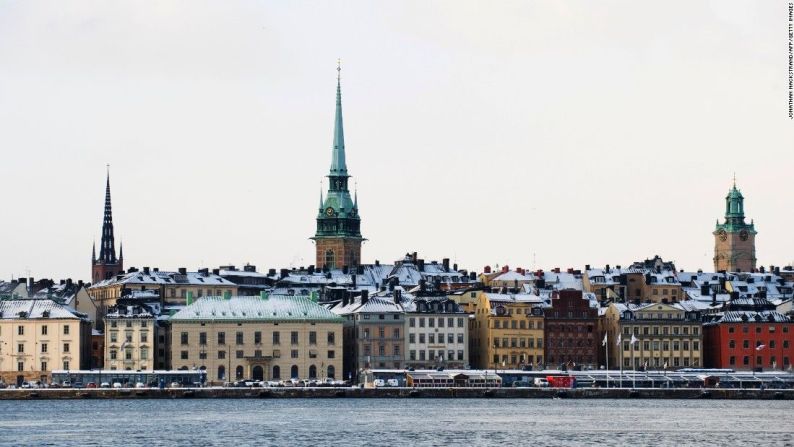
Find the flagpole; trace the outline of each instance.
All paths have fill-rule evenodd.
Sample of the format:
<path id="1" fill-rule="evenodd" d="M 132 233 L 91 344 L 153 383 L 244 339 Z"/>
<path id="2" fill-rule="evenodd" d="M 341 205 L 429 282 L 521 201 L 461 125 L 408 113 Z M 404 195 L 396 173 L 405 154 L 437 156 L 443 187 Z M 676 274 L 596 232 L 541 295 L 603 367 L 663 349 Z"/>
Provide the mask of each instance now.
<path id="1" fill-rule="evenodd" d="M 633 380 L 632 389 L 636 388 L 636 364 L 634 358 L 634 338 L 632 334 L 632 338 L 630 342 L 631 346 L 631 354 L 633 373 L 632 378 Z"/>
<path id="2" fill-rule="evenodd" d="M 618 336 L 618 343 L 620 355 L 620 363 L 619 370 L 620 368 L 619 382 L 619 386 L 622 390 L 622 383 L 623 363 L 624 351 L 622 348 L 622 343 L 620 333 Z"/>
<path id="3" fill-rule="evenodd" d="M 604 340 L 605 350 L 606 358 L 605 356 L 606 362 L 606 387 L 609 388 L 609 351 L 608 347 L 609 345 L 608 336 L 608 332 L 606 332 Z"/>

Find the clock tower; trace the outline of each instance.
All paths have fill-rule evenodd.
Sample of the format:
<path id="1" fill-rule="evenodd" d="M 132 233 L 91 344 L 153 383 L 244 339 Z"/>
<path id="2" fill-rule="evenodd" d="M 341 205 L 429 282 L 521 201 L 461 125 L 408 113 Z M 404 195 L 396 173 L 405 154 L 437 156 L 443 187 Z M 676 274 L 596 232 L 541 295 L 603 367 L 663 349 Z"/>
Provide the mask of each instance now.
<path id="1" fill-rule="evenodd" d="M 740 272 L 750 272 L 755 270 L 756 266 L 755 239 L 756 232 L 752 219 L 749 224 L 745 223 L 743 202 L 744 198 L 736 186 L 734 178 L 734 183 L 726 198 L 725 222 L 720 224 L 718 220 L 714 233 L 715 241 L 714 267 L 716 271 Z"/>
<path id="2" fill-rule="evenodd" d="M 316 264 L 318 268 L 338 269 L 346 266 L 351 268 L 361 264 L 361 244 L 365 239 L 361 236 L 360 227 L 360 217 L 358 213 L 357 194 L 355 199 L 351 198 L 348 187 L 348 181 L 350 177 L 346 168 L 341 99 L 341 83 L 340 79 L 341 67 L 338 65 L 334 134 L 331 166 L 328 176 L 329 184 L 327 193 L 324 199 L 321 190 L 318 214 L 316 220 L 316 233 L 313 238 L 316 246 Z"/>

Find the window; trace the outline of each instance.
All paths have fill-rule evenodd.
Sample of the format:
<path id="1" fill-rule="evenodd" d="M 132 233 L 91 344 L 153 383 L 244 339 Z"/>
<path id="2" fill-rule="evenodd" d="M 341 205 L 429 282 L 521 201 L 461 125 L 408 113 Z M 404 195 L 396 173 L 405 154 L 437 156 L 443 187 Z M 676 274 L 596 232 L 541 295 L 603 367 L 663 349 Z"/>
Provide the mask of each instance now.
<path id="1" fill-rule="evenodd" d="M 47 363 L 46 361 L 42 361 L 41 364 L 41 369 L 42 371 L 46 371 L 48 369 L 47 367 Z"/>
<path id="2" fill-rule="evenodd" d="M 309 334 L 309 344 L 312 345 L 316 345 L 317 343 L 317 335 L 315 331 L 311 331 Z"/>
<path id="3" fill-rule="evenodd" d="M 394 328 L 393 333 L 394 338 L 399 339 L 400 337 L 400 329 L 398 328 Z"/>
<path id="4" fill-rule="evenodd" d="M 188 343 L 188 332 L 181 332 L 180 336 L 181 344 L 182 345 L 187 345 Z"/>
<path id="5" fill-rule="evenodd" d="M 239 345 L 243 345 L 244 343 L 244 333 L 239 331 L 237 332 L 236 333 L 236 344 Z"/>
<path id="6" fill-rule="evenodd" d="M 148 360 L 148 348 L 142 347 L 140 350 L 140 360 Z"/>
<path id="7" fill-rule="evenodd" d="M 70 352 L 70 344 L 68 343 L 64 343 L 63 346 L 63 352 L 66 353 Z"/>
<path id="8" fill-rule="evenodd" d="M 298 331 L 292 331 L 291 334 L 291 344 L 293 345 L 297 345 L 299 341 Z"/>
<path id="9" fill-rule="evenodd" d="M 409 360 L 414 361 L 416 360 L 416 351 L 414 350 L 410 350 L 409 353 Z"/>
<path id="10" fill-rule="evenodd" d="M 743 348 L 747 349 L 748 347 L 749 349 L 749 340 L 743 340 Z"/>
<path id="11" fill-rule="evenodd" d="M 425 318 L 421 317 L 419 319 L 419 327 L 425 327 Z"/>
<path id="12" fill-rule="evenodd" d="M 416 342 L 416 338 L 414 333 L 410 333 L 409 336 L 409 343 L 414 344 Z"/>
<path id="13" fill-rule="evenodd" d="M 328 350 L 327 353 L 327 358 L 330 359 L 334 359 L 335 357 L 335 351 L 333 350 Z"/>
<path id="14" fill-rule="evenodd" d="M 245 355 L 244 351 L 238 350 L 234 352 L 234 357 L 240 359 L 244 357 Z"/>
<path id="15" fill-rule="evenodd" d="M 146 333 L 141 333 L 140 336 L 140 342 L 143 343 L 147 343 L 148 341 L 148 334 Z"/>
<path id="16" fill-rule="evenodd" d="M 254 334 L 254 343 L 258 345 L 258 344 L 262 344 L 261 343 L 262 334 L 261 331 L 256 331 Z"/>
<path id="17" fill-rule="evenodd" d="M 464 342 L 464 334 L 460 333 L 458 334 L 457 335 L 457 343 L 459 344 L 463 344 Z M 522 340 L 523 342 L 523 339 Z"/>
<path id="18" fill-rule="evenodd" d="M 428 327 L 434 327 L 435 325 L 435 319 L 433 318 L 428 318 Z"/>
<path id="19" fill-rule="evenodd" d="M 146 328 L 147 326 L 147 322 L 145 321 L 141 321 L 140 323 L 140 327 L 142 328 Z"/>
<path id="20" fill-rule="evenodd" d="M 278 331 L 274 331 L 272 335 L 272 344 L 276 345 L 280 345 L 280 334 Z"/>
<path id="21" fill-rule="evenodd" d="M 68 370 L 70 366 L 70 365 L 69 361 L 65 360 L 63 362 L 63 369 Z"/>
<path id="22" fill-rule="evenodd" d="M 17 371 L 24 371 L 24 362 L 19 361 L 17 367 L 18 367 Z"/>
<path id="23" fill-rule="evenodd" d="M 455 334 L 451 333 L 448 333 L 447 336 L 447 343 L 450 344 L 454 344 L 455 342 Z"/>
<path id="24" fill-rule="evenodd" d="M 47 325 L 43 325 L 41 328 L 41 335 L 47 335 L 48 333 L 48 329 Z"/>
<path id="25" fill-rule="evenodd" d="M 115 350 L 111 350 L 110 353 L 110 359 L 112 360 L 116 360 L 117 358 L 117 351 Z"/>
<path id="26" fill-rule="evenodd" d="M 207 343 L 207 333 L 205 332 L 201 332 L 199 335 L 199 344 L 202 345 L 206 345 Z M 187 343 L 182 343 L 185 344 Z"/>
<path id="27" fill-rule="evenodd" d="M 327 344 L 330 345 L 335 345 L 335 333 L 333 332 L 328 332 L 327 337 Z"/>
<path id="28" fill-rule="evenodd" d="M 18 326 L 18 335 L 24 335 L 24 326 Z"/>
<path id="29" fill-rule="evenodd" d="M 430 344 L 434 344 L 435 342 L 435 334 L 431 333 L 429 334 L 428 335 L 428 343 Z"/>
<path id="30" fill-rule="evenodd" d="M 299 350 L 294 349 L 292 350 L 291 351 L 291 358 L 299 358 Z"/>
<path id="31" fill-rule="evenodd" d="M 735 342 L 734 340 L 730 340 L 729 343 L 729 347 L 730 349 L 734 349 L 735 347 Z"/>
<path id="32" fill-rule="evenodd" d="M 182 350 L 180 356 L 181 360 L 188 360 L 188 351 L 186 351 Z"/>
<path id="33" fill-rule="evenodd" d="M 419 335 L 419 343 L 422 344 L 426 342 L 425 335 L 426 334 L 422 333 L 420 334 Z"/>
<path id="34" fill-rule="evenodd" d="M 400 345 L 396 344 L 393 347 L 393 355 L 395 356 L 399 356 L 400 354 Z"/>
<path id="35" fill-rule="evenodd" d="M 220 345 L 225 345 L 225 332 L 218 332 L 217 335 L 217 344 Z"/>
<path id="36" fill-rule="evenodd" d="M 47 343 L 42 343 L 41 346 L 41 353 L 47 353 L 48 347 Z"/>
<path id="37" fill-rule="evenodd" d="M 63 328 L 63 334 L 65 335 L 69 335 L 70 333 L 70 326 L 68 325 L 64 325 Z"/>
<path id="38" fill-rule="evenodd" d="M 378 355 L 380 356 L 384 356 L 385 354 L 385 345 L 381 344 L 380 344 L 378 348 Z"/>
<path id="39" fill-rule="evenodd" d="M 220 359 L 225 359 L 226 357 L 226 351 L 224 350 L 219 350 L 217 353 L 217 358 Z"/>

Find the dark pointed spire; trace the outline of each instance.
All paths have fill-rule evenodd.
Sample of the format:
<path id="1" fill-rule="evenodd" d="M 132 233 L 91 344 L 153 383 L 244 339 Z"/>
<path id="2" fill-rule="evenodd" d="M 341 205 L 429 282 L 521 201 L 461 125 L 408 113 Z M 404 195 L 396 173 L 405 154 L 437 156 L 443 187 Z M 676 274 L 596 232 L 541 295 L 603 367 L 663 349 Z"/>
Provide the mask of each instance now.
<path id="1" fill-rule="evenodd" d="M 102 263 L 116 263 L 117 260 L 115 252 L 114 237 L 112 217 L 111 195 L 109 177 L 109 164 L 108 166 L 104 212 L 99 261 Z"/>
<path id="2" fill-rule="evenodd" d="M 96 244 L 94 240 L 92 248 L 92 263 L 96 263 Z"/>
<path id="3" fill-rule="evenodd" d="M 332 163 L 329 176 L 347 176 L 345 153 L 343 123 L 341 97 L 341 62 L 339 59 L 337 69 L 338 73 L 337 80 L 336 105 L 335 118 L 333 146 Z"/>

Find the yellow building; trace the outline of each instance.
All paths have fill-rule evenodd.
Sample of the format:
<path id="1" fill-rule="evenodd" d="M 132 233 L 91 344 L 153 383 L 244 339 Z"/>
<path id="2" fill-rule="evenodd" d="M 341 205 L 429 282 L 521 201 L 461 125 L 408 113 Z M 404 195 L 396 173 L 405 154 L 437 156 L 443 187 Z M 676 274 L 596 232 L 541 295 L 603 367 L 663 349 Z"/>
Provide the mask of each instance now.
<path id="1" fill-rule="evenodd" d="M 158 325 L 154 314 L 149 308 L 141 305 L 132 305 L 126 306 L 118 305 L 111 309 L 110 313 L 105 317 L 104 352 L 104 370 L 159 370 L 166 369 L 166 356 L 165 343 L 158 343 L 159 336 L 166 331 Z"/>
<path id="2" fill-rule="evenodd" d="M 675 369 L 702 366 L 702 351 L 703 339 L 700 312 L 696 308 L 678 303 L 671 304 L 659 303 L 648 303 L 637 305 L 627 305 L 619 303 L 612 303 L 605 313 L 604 325 L 609 341 L 609 365 L 610 369 L 637 369 L 644 367 L 653 369 Z M 620 346 L 615 345 L 619 335 L 621 341 Z"/>
<path id="3" fill-rule="evenodd" d="M 170 318 L 171 365 L 173 369 L 206 369 L 208 381 L 216 383 L 238 379 L 268 380 L 341 378 L 343 355 L 342 333 L 343 319 L 304 296 L 265 295 L 257 297 L 244 296 L 232 297 L 204 297 L 190 303 Z"/>
<path id="4" fill-rule="evenodd" d="M 482 369 L 540 367 L 545 364 L 544 353 L 544 319 L 540 297 L 533 295 L 513 295 L 482 292 L 478 294 L 479 300 L 474 313 L 475 317 L 470 326 L 470 356 L 472 364 Z"/>
<path id="5" fill-rule="evenodd" d="M 49 382 L 52 369 L 76 370 L 86 369 L 90 366 L 91 352 L 91 321 L 66 307 L 51 300 L 35 299 L 0 301 L 0 381 L 9 384 L 19 384 L 23 381 L 39 380 L 43 382 Z"/>

